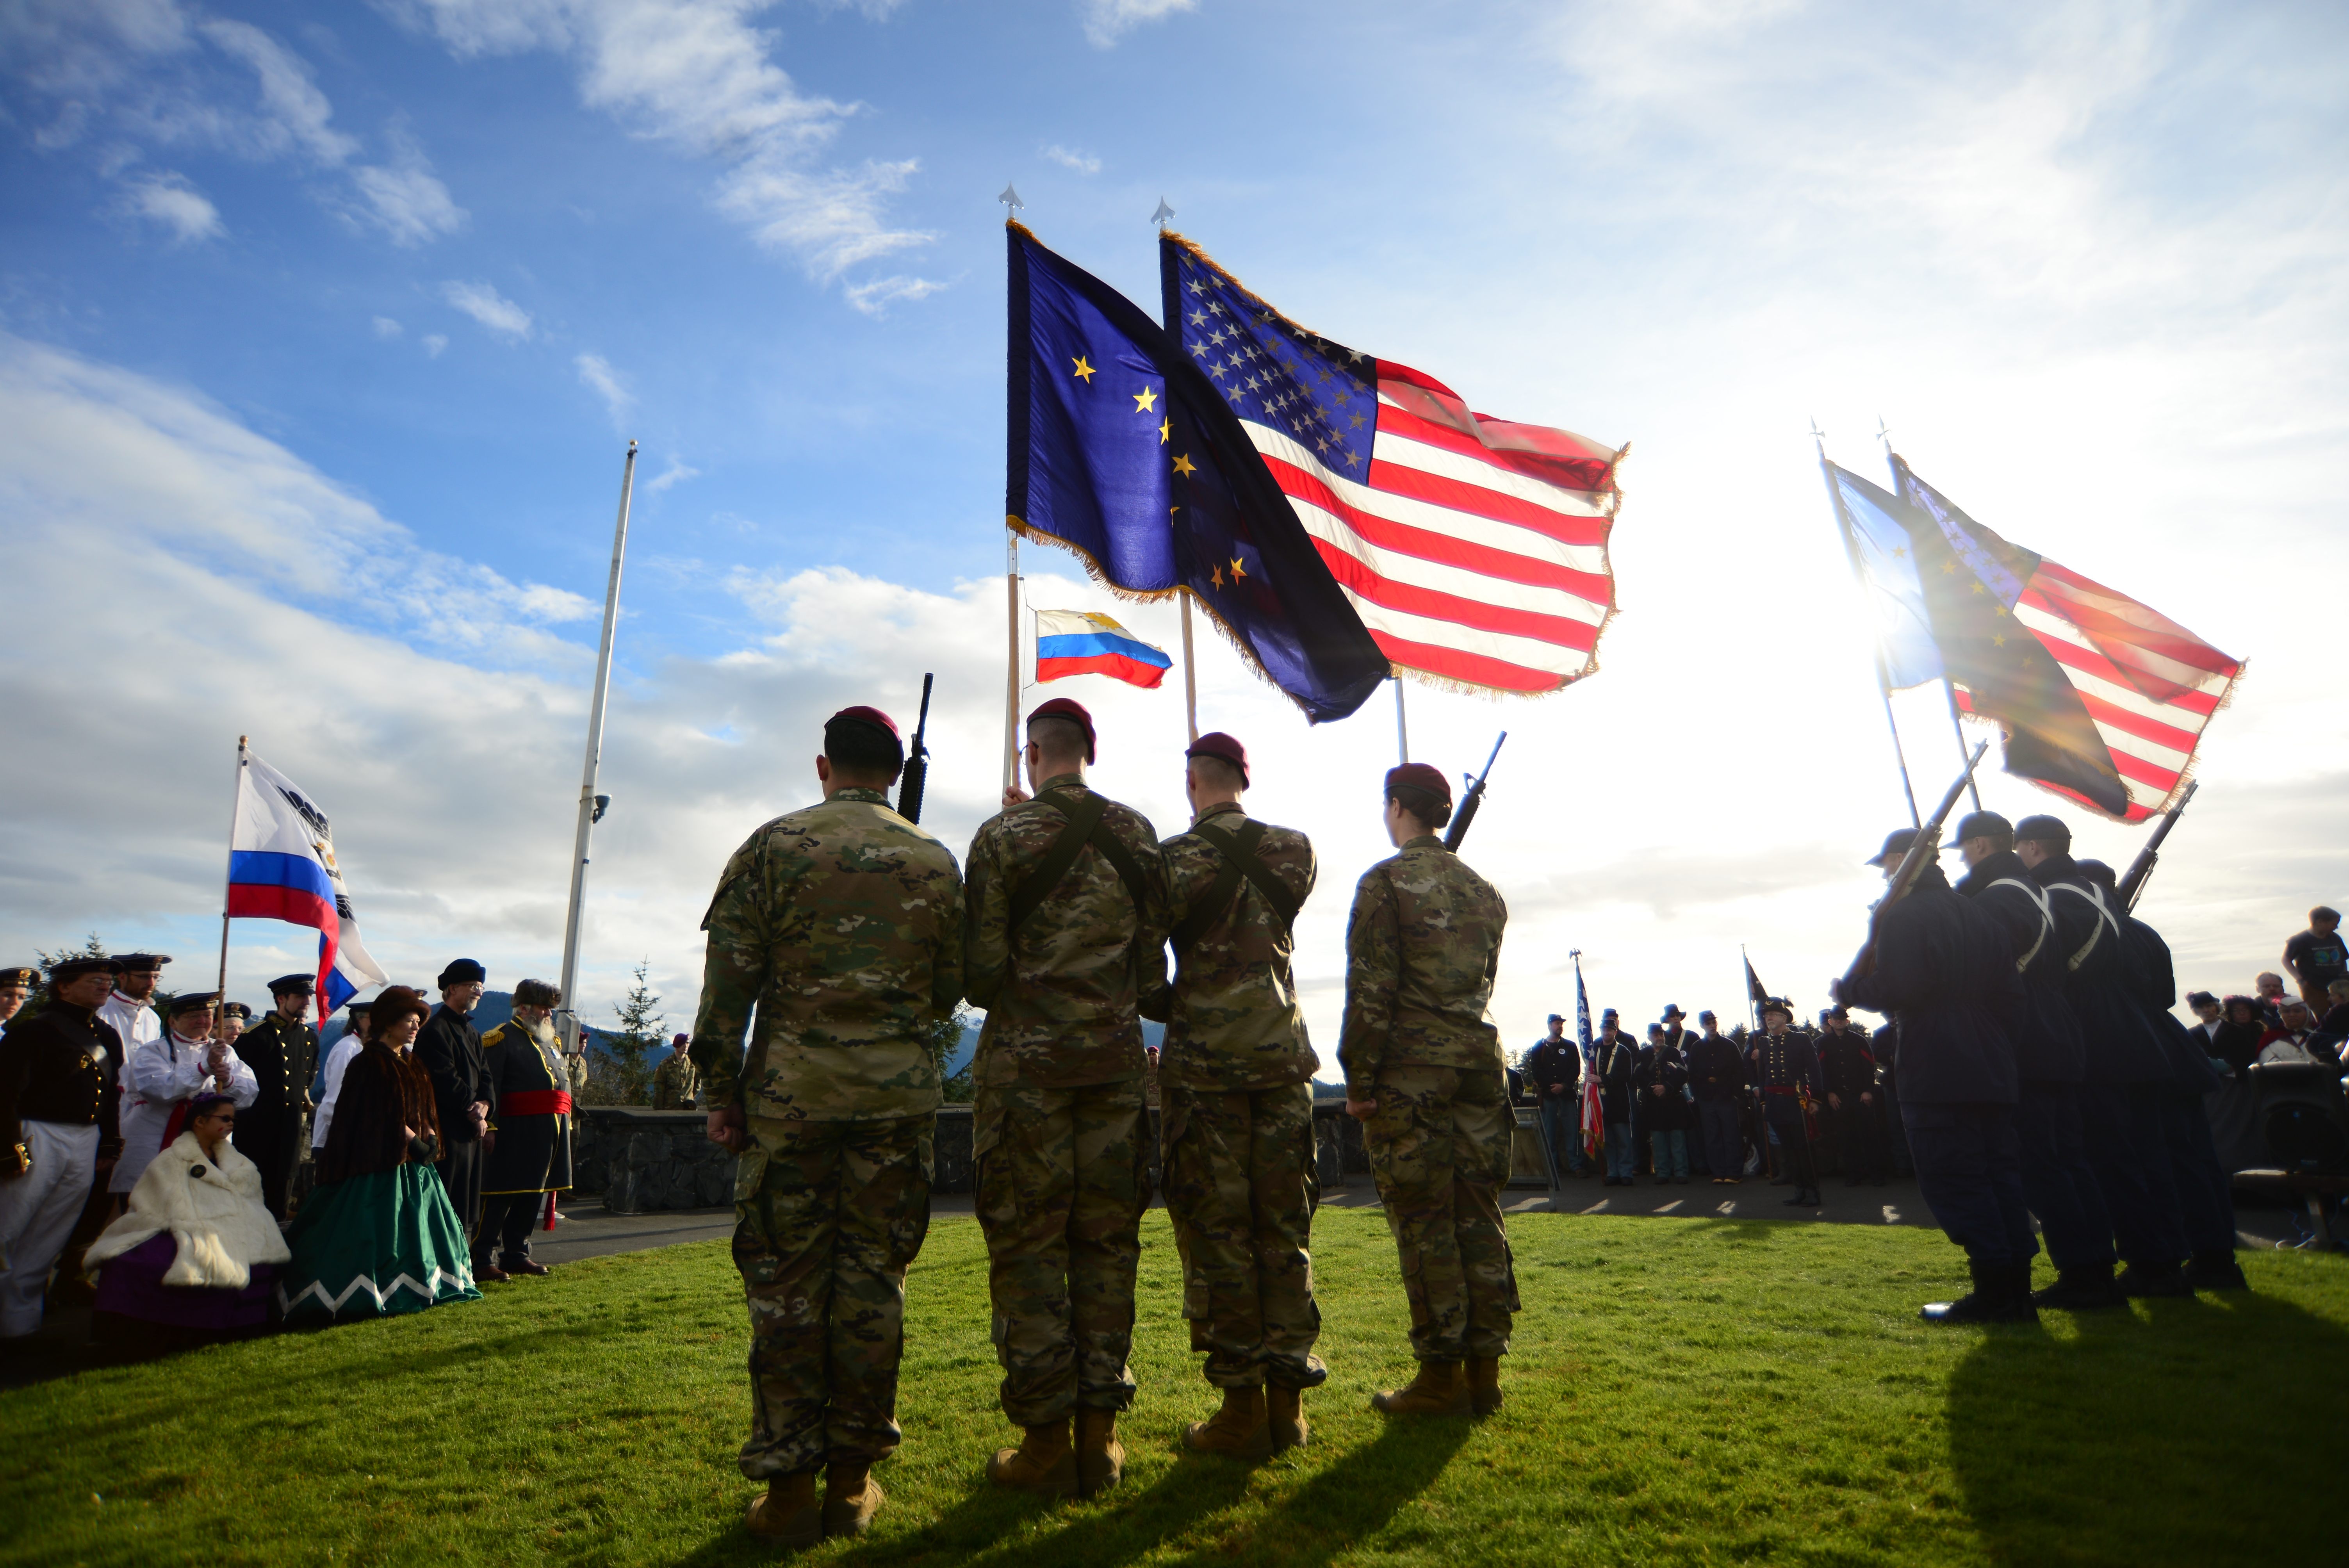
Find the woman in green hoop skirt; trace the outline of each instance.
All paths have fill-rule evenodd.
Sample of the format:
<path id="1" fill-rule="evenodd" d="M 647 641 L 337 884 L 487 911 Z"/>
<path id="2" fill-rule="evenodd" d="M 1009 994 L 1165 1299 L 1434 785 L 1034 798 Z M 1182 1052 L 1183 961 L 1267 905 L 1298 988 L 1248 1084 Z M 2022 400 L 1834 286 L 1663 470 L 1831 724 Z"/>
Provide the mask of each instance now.
<path id="1" fill-rule="evenodd" d="M 434 1167 L 440 1135 L 431 1081 L 409 1051 L 429 1009 L 414 989 L 393 985 L 375 999 L 366 1044 L 346 1069 L 326 1143 L 318 1156 L 316 1182 L 286 1236 L 294 1256 L 281 1275 L 277 1300 L 289 1327 L 416 1312 L 450 1301 L 479 1300 L 463 1226 Z"/>

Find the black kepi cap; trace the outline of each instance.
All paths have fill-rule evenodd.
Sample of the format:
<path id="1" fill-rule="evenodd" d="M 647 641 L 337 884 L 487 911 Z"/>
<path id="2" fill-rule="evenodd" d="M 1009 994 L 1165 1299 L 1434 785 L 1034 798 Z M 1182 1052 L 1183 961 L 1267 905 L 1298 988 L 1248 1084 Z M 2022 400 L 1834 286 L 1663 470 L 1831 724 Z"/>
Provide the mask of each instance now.
<path id="1" fill-rule="evenodd" d="M 137 971 L 160 968 L 173 962 L 171 955 L 141 952 L 117 955 L 119 971 Z"/>
<path id="2" fill-rule="evenodd" d="M 16 966 L 0 970 L 0 988 L 22 987 L 30 988 L 38 983 L 39 974 L 36 968 L 29 966 Z"/>
<path id="3" fill-rule="evenodd" d="M 92 973 L 101 971 L 119 975 L 123 970 L 122 961 L 112 957 L 78 957 L 62 961 L 52 966 L 48 972 L 49 983 L 53 985 L 66 984 Z"/>
<path id="4" fill-rule="evenodd" d="M 235 1017 L 242 1021 L 249 1021 L 253 1016 L 253 1009 L 246 1004 L 231 1002 L 223 1005 L 222 1010 L 224 1016 Z"/>
<path id="5" fill-rule="evenodd" d="M 291 994 L 314 995 L 316 987 L 315 976 L 307 974 L 289 974 L 268 982 L 268 988 L 273 996 Z"/>
<path id="6" fill-rule="evenodd" d="M 169 1015 L 175 1018 L 184 1013 L 201 1010 L 209 1010 L 221 995 L 218 991 L 185 993 L 173 996 L 169 1006 Z"/>
<path id="7" fill-rule="evenodd" d="M 1978 810 L 1969 814 L 1960 820 L 1951 841 L 1954 844 L 1961 844 L 1973 838 L 2013 835 L 2015 830 L 2013 823 L 2000 813 L 1985 810 Z"/>
<path id="8" fill-rule="evenodd" d="M 1918 829 L 1899 829 L 1888 834 L 1879 851 L 1864 863 L 1880 867 L 1888 861 L 1906 855 L 1917 838 Z"/>
<path id="9" fill-rule="evenodd" d="M 2068 828 L 2059 818 L 2044 814 L 2035 814 L 2024 818 L 2015 825 L 2014 832 L 2018 841 L 2029 841 L 2068 847 L 2072 838 Z"/>

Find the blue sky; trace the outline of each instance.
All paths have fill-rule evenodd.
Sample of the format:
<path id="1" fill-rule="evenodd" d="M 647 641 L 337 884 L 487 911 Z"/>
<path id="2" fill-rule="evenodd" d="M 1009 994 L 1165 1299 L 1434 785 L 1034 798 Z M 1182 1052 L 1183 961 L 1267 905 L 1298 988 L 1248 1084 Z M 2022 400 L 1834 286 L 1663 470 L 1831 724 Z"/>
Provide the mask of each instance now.
<path id="1" fill-rule="evenodd" d="M 407 978 L 464 949 L 517 974 L 553 971 L 582 716 L 623 441 L 644 445 L 589 945 L 589 1000 L 607 1002 L 639 957 L 678 1006 L 695 988 L 698 913 L 727 848 L 806 794 L 812 722 L 846 700 L 905 700 L 939 669 L 942 738 L 960 762 L 935 817 L 957 849 L 988 810 L 1001 707 L 1002 186 L 1014 180 L 1045 242 L 1154 305 L 1154 205 L 1298 320 L 1446 379 L 1484 411 L 1633 444 L 1614 555 L 1622 607 L 1592 681 L 1536 705 L 1413 694 L 1414 750 L 1457 770 L 1514 736 L 1480 839 L 1516 913 L 1500 1004 L 1512 1035 L 1558 1001 L 1569 947 L 1627 1011 L 1734 1003 L 1735 944 L 1814 1006 L 1869 892 L 1855 848 L 1905 817 L 1868 672 L 1867 640 L 1803 432 L 1817 418 L 1840 459 L 1872 473 L 1878 416 L 1920 473 L 2005 534 L 2142 597 L 2252 665 L 2204 748 L 2201 795 L 2148 911 L 2209 985 L 2245 985 L 2315 900 L 2344 897 L 2337 616 L 2344 396 L 2344 21 L 2327 7 L 2073 5 L 1920 9 L 1767 3 L 1453 7 L 1109 0 L 1024 6 L 646 0 L 388 0 L 378 5 L 28 0 L 0 19 L 0 411 L 21 441 L 0 480 L 0 517 L 18 562 L 0 689 L 15 715 L 0 835 L 0 938 L 15 952 L 88 931 L 203 950 L 222 763 L 239 732 L 330 807 L 374 948 Z M 1273 760 L 1256 803 L 1322 843 L 1324 886 L 1300 931 L 1314 1028 L 1331 1042 L 1345 892 L 1381 844 L 1330 780 L 1374 778 L 1394 744 L 1385 706 L 1316 735 L 1211 646 L 1201 669 L 1209 713 Z M 1077 693 L 1123 727 L 1102 776 L 1174 830 L 1174 702 L 1086 679 Z M 1067 559 L 1028 551 L 1037 603 L 1110 609 Z M 1920 775 L 1955 751 L 1933 700 L 1901 705 Z M 235 973 L 276 974 L 292 948 L 241 928 Z M 2138 835 L 2082 823 L 2092 848 L 2125 858 Z M 1112 612 L 1171 646 L 1172 611 Z M 2046 799 L 1999 779 L 1992 801 L 2018 815 Z"/>

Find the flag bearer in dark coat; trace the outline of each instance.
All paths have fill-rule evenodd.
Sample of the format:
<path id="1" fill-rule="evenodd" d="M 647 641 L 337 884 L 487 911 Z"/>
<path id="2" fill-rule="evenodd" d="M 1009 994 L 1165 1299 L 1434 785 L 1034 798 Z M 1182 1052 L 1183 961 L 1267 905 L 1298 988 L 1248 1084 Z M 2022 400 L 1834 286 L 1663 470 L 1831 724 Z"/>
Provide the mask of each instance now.
<path id="1" fill-rule="evenodd" d="M 98 1016 L 123 968 L 110 957 L 61 961 L 50 970 L 48 1001 L 35 1013 L 18 1013 L 0 1034 L 0 1340 L 31 1335 L 39 1329 L 49 1276 L 99 1178 L 109 1173 L 119 1150 L 118 1069 L 123 1044 L 114 1028 Z"/>
<path id="2" fill-rule="evenodd" d="M 2016 853 L 2036 883 L 2049 894 L 2059 943 L 2068 968 L 2065 995 L 2083 1036 L 2085 1073 L 2080 1105 L 2087 1156 L 2112 1225 L 2118 1253 L 2127 1264 L 2116 1286 L 2130 1295 L 2180 1296 L 2193 1294 L 2181 1270 L 2188 1250 L 2168 1168 L 2159 1105 L 2172 1073 L 2132 991 L 2130 962 L 2116 902 L 2085 877 L 2071 856 L 2069 829 L 2053 815 L 2033 815 L 2016 824 Z"/>
<path id="3" fill-rule="evenodd" d="M 307 1019 L 316 985 L 309 975 L 286 975 L 270 982 L 274 1010 L 233 1038 L 232 1047 L 253 1072 L 259 1088 L 254 1103 L 238 1111 L 233 1136 L 235 1148 L 260 1170 L 264 1200 L 271 1214 L 281 1221 L 286 1219 L 288 1183 L 304 1144 L 305 1118 L 311 1107 L 308 1090 L 318 1058 L 319 1037 Z"/>
<path id="4" fill-rule="evenodd" d="M 1876 925 L 1874 967 L 1837 999 L 1889 1016 L 1895 1024 L 1904 1115 L 1921 1194 L 1949 1237 L 1966 1250 L 1974 1289 L 1954 1302 L 1928 1304 L 1920 1315 L 1933 1322 L 2036 1322 L 2030 1293 L 2030 1264 L 2038 1249 L 2023 1191 L 2014 1115 L 2019 1080 L 2011 1030 L 2021 1019 L 2023 992 L 2004 933 L 1997 921 L 1951 888 L 1937 864 L 1926 862 L 1903 897 L 1883 908 Z M 1873 863 L 1891 877 L 1916 835 L 1913 829 L 1890 833 Z"/>
<path id="5" fill-rule="evenodd" d="M 1817 1206 L 1821 1201 L 1806 1117 L 1806 1103 L 1816 1100 L 1821 1077 L 1815 1047 L 1806 1034 L 1789 1031 L 1794 1011 L 1786 1001 L 1772 996 L 1761 1006 L 1765 1031 L 1748 1048 L 1747 1080 L 1761 1092 L 1767 1124 L 1778 1139 L 1782 1158 L 1796 1191 L 1784 1202 L 1788 1206 Z"/>
<path id="6" fill-rule="evenodd" d="M 1600 1090 L 1607 1185 L 1631 1185 L 1637 1161 L 1632 1121 L 1635 1075 L 1640 1061 L 1637 1044 L 1630 1035 L 1619 1028 L 1618 1011 L 1609 1007 L 1603 1016 L 1601 1028 L 1593 1047 Z"/>
<path id="7" fill-rule="evenodd" d="M 1688 1178 L 1687 1140 L 1691 1111 L 1687 1095 L 1688 1070 L 1682 1053 L 1667 1036 L 1660 1034 L 1652 1046 L 1643 1053 L 1633 1080 L 1637 1095 L 1645 1110 L 1645 1123 L 1651 1142 L 1654 1184 L 1686 1184 Z"/>
<path id="8" fill-rule="evenodd" d="M 2123 914 L 2137 998 L 2171 1068 L 2172 1078 L 2158 1096 L 2167 1161 L 2190 1256 L 2184 1273 L 2196 1289 L 2242 1290 L 2250 1288 L 2234 1255 L 2237 1239 L 2230 1181 L 2217 1153 L 2204 1098 L 2225 1086 L 2204 1047 L 2208 1037 L 2199 1027 L 2189 1029 L 2176 1018 L 2177 988 L 2171 952 L 2163 938 L 2146 923 Z M 2083 861 L 2079 868 L 2121 908 L 2112 869 L 2099 861 Z"/>
<path id="9" fill-rule="evenodd" d="M 482 1055 L 492 1110 L 481 1164 L 482 1217 L 474 1248 L 473 1269 L 477 1280 L 499 1282 L 514 1274 L 544 1275 L 550 1268 L 531 1257 L 530 1238 L 551 1194 L 572 1186 L 574 1139 L 571 1080 L 550 1017 L 562 1000 L 559 988 L 542 981 L 524 978 L 514 990 L 512 1018 L 482 1036 Z"/>
<path id="10" fill-rule="evenodd" d="M 414 1061 L 424 1068 L 433 1086 L 443 1152 L 437 1168 L 469 1240 L 478 1233 L 481 1211 L 481 1140 L 488 1123 L 490 1089 L 482 1059 L 481 1037 L 469 1018 L 483 994 L 487 972 L 477 961 L 462 958 L 449 963 L 438 979 L 443 999 L 421 1029 L 411 1050 Z"/>
<path id="11" fill-rule="evenodd" d="M 1373 1396 L 1373 1406 L 1388 1414 L 1489 1414 L 1502 1406 L 1497 1377 L 1519 1301 L 1498 1197 L 1510 1168 L 1515 1121 L 1506 1099 L 1497 1031 L 1485 1020 L 1506 920 L 1504 900 L 1435 837 L 1453 814 L 1450 786 L 1444 773 L 1423 763 L 1390 769 L 1384 781 L 1384 821 L 1399 853 L 1365 872 L 1358 885 L 1348 929 L 1347 1000 L 1338 1054 L 1345 1073 L 1348 1113 L 1361 1120 L 1376 1181 L 1402 1260 L 1418 1375 L 1408 1387 Z"/>
<path id="12" fill-rule="evenodd" d="M 1692 1041 L 1689 1050 L 1689 1076 L 1712 1181 L 1717 1184 L 1739 1184 L 1744 1171 L 1744 1150 L 1739 1125 L 1746 1084 L 1744 1063 L 1734 1044 L 1720 1033 L 1715 1015 L 1709 1011 L 1700 1014 L 1704 1034 Z"/>
<path id="13" fill-rule="evenodd" d="M 1864 1034 L 1850 1026 L 1847 1010 L 1839 1006 L 1826 1011 L 1817 1046 L 1827 1115 L 1835 1130 L 1839 1162 L 1847 1187 L 1866 1181 L 1877 1186 L 1885 1182 L 1885 1158 L 1877 1080 L 1877 1064 Z"/>
<path id="14" fill-rule="evenodd" d="M 2077 1310 L 2122 1305 L 2127 1299 L 2114 1284 L 2113 1225 L 2088 1156 L 2079 1102 L 2085 1058 L 2079 1026 L 2067 997 L 2070 958 L 2085 929 L 2089 912 L 2074 901 L 2061 912 L 2014 851 L 2015 833 L 2007 818 L 1979 810 L 1960 820 L 1954 839 L 1969 871 L 1957 888 L 2004 928 L 2023 985 L 2023 1011 L 2015 1037 L 2020 1085 L 2016 1118 L 2026 1202 L 2039 1222 L 2058 1280 L 2033 1295 L 2036 1305 Z"/>

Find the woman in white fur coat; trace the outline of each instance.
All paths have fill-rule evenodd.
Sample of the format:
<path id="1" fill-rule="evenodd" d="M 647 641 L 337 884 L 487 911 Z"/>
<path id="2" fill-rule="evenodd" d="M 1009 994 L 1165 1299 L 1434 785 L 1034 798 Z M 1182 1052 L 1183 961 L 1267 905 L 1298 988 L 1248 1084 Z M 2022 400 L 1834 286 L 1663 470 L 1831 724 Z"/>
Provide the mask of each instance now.
<path id="1" fill-rule="evenodd" d="M 274 1268 L 292 1256 L 277 1224 L 264 1204 L 261 1172 L 231 1142 L 237 1106 L 227 1094 L 211 1093 L 191 1099 L 187 1129 L 146 1168 L 129 1193 L 128 1211 L 111 1223 L 87 1253 L 86 1266 L 99 1275 L 96 1305 L 102 1326 L 119 1333 L 131 1323 L 157 1325 L 202 1336 L 237 1334 L 266 1327 Z"/>

